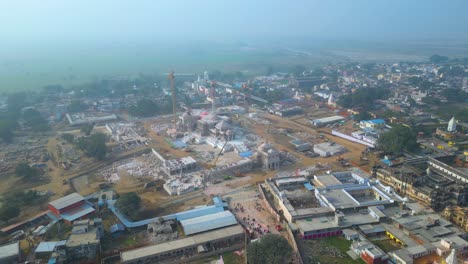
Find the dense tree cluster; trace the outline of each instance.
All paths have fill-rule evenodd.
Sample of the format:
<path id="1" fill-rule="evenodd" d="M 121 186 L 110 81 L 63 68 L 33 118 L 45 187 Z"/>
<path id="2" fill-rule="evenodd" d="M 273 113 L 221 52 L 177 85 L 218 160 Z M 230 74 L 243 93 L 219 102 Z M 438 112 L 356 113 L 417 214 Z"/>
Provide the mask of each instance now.
<path id="1" fill-rule="evenodd" d="M 249 264 L 261 264 L 265 263 L 274 264 L 280 264 L 287 263 L 292 253 L 292 249 L 287 240 L 280 235 L 272 234 L 267 234 L 257 241 L 250 243 L 247 248 L 247 256 Z"/>
<path id="2" fill-rule="evenodd" d="M 442 56 L 437 54 L 433 55 L 429 58 L 429 59 L 431 63 L 437 64 L 446 62 L 450 59 L 446 56 Z"/>
<path id="3" fill-rule="evenodd" d="M 37 169 L 33 168 L 26 162 L 21 162 L 16 166 L 15 171 L 16 176 L 26 179 L 29 179 L 34 177 L 38 175 L 39 173 Z"/>
<path id="4" fill-rule="evenodd" d="M 14 130 L 17 126 L 17 124 L 15 120 L 11 118 L 7 117 L 0 117 L 0 139 L 7 143 L 10 143 L 13 139 L 14 134 L 13 133 Z"/>
<path id="5" fill-rule="evenodd" d="M 76 146 L 85 153 L 88 157 L 92 157 L 101 160 L 105 158 L 107 152 L 106 141 L 106 135 L 102 133 L 97 133 L 90 136 L 77 139 L 75 141 Z"/>
<path id="6" fill-rule="evenodd" d="M 466 102 L 468 99 L 468 93 L 460 89 L 453 88 L 449 88 L 447 89 L 446 89 L 441 92 L 441 95 L 446 97 L 447 101 L 450 103 L 457 103 Z"/>
<path id="7" fill-rule="evenodd" d="M 62 139 L 69 143 L 73 143 L 75 138 L 73 134 L 65 133 L 61 135 Z"/>
<path id="8" fill-rule="evenodd" d="M 434 83 L 430 81 L 426 80 L 425 80 L 421 77 L 415 77 L 413 76 L 408 79 L 410 85 L 412 85 L 419 88 L 419 90 L 424 91 L 426 91 L 434 87 Z"/>
<path id="9" fill-rule="evenodd" d="M 4 204 L 0 209 L 0 220 L 3 221 L 8 221 L 13 218 L 17 217 L 20 213 L 20 209 L 18 207 L 7 204 Z"/>
<path id="10" fill-rule="evenodd" d="M 404 151 L 411 151 L 415 150 L 418 146 L 417 142 L 416 133 L 410 128 L 406 126 L 402 125 L 395 125 L 387 132 L 382 134 L 379 138 L 377 144 L 378 148 L 386 152 L 396 153 L 394 154 L 400 153 Z"/>
<path id="11" fill-rule="evenodd" d="M 48 197 L 44 195 L 40 195 L 37 191 L 33 190 L 29 190 L 27 191 L 17 191 L 5 194 L 2 199 L 2 203 L 3 205 L 0 209 L 0 220 L 4 221 L 8 221 L 13 218 L 17 217 L 20 213 L 20 206 L 35 206 L 47 201 Z"/>
<path id="12" fill-rule="evenodd" d="M 70 114 L 71 113 L 81 112 L 87 109 L 87 105 L 83 102 L 80 100 L 72 100 L 70 104 L 67 106 L 67 110 Z"/>
<path id="13" fill-rule="evenodd" d="M 136 192 L 130 192 L 124 194 L 119 197 L 116 203 L 116 208 L 122 213 L 132 218 L 138 217 L 138 213 L 141 206 L 141 199 Z"/>
<path id="14" fill-rule="evenodd" d="M 172 103 L 171 99 L 168 97 L 159 104 L 154 101 L 149 99 L 145 99 L 139 100 L 135 106 L 131 106 L 128 111 L 130 115 L 138 117 L 150 117 L 155 115 L 164 114 L 168 114 L 172 112 Z"/>
<path id="15" fill-rule="evenodd" d="M 459 77 L 466 77 L 467 75 L 467 73 L 465 72 L 463 67 L 457 66 L 443 66 L 445 67 L 441 67 L 438 71 L 439 74 L 443 74 L 446 78 L 448 76 Z"/>
<path id="16" fill-rule="evenodd" d="M 26 110 L 25 110 L 22 115 L 22 119 L 23 119 L 25 125 L 29 126 L 34 131 L 45 131 L 49 129 L 48 123 L 47 120 L 36 110 L 31 108 Z"/>
<path id="17" fill-rule="evenodd" d="M 386 89 L 368 88 L 361 88 L 353 93 L 341 96 L 337 103 L 341 106 L 345 108 L 351 108 L 360 107 L 365 110 L 372 109 L 375 100 L 387 98 L 390 94 L 390 90 Z"/>

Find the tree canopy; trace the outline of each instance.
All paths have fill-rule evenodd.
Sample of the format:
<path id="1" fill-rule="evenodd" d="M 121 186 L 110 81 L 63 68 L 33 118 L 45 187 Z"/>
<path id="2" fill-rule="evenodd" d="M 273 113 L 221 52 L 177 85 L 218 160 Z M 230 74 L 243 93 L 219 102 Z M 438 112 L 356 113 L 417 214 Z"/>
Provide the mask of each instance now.
<path id="1" fill-rule="evenodd" d="M 48 129 L 49 127 L 46 119 L 42 117 L 42 115 L 36 110 L 31 108 L 24 111 L 22 117 L 24 121 L 25 125 L 29 126 L 30 127 L 35 131 L 44 131 Z"/>
<path id="2" fill-rule="evenodd" d="M 12 120 L 14 119 L 6 118 L 1 118 L 0 121 L 0 137 L 4 142 L 9 143 L 12 141 L 14 135 L 13 132 L 14 129 L 17 125 L 16 121 Z"/>
<path id="3" fill-rule="evenodd" d="M 417 142 L 416 133 L 410 128 L 406 126 L 402 125 L 395 125 L 387 132 L 382 134 L 379 138 L 377 144 L 378 148 L 386 152 L 399 153 L 403 151 L 410 151 L 415 150 L 418 146 Z"/>
<path id="4" fill-rule="evenodd" d="M 15 171 L 16 176 L 21 177 L 27 179 L 34 177 L 38 175 L 38 171 L 34 168 L 30 167 L 28 163 L 24 162 L 21 162 L 16 166 Z"/>
<path id="5" fill-rule="evenodd" d="M 149 117 L 155 115 L 159 110 L 159 106 L 153 101 L 149 99 L 142 99 L 137 102 L 136 106 L 132 106 L 129 108 L 129 112 L 132 116 L 145 117 Z"/>
<path id="6" fill-rule="evenodd" d="M 386 89 L 368 88 L 361 88 L 354 92 L 340 97 L 337 103 L 341 106 L 345 108 L 361 107 L 365 110 L 371 109 L 373 105 L 375 100 L 387 98 L 390 94 L 390 90 Z"/>
<path id="7" fill-rule="evenodd" d="M 120 197 L 117 201 L 116 204 L 117 209 L 122 213 L 133 218 L 136 217 L 141 206 L 141 199 L 136 192 L 130 192 L 122 195 Z"/>
<path id="8" fill-rule="evenodd" d="M 67 111 L 71 113 L 74 113 L 83 111 L 87 109 L 87 105 L 83 102 L 81 100 L 75 99 L 77 100 L 72 100 L 70 104 L 67 107 Z"/>
<path id="9" fill-rule="evenodd" d="M 19 216 L 20 212 L 20 209 L 17 207 L 12 205 L 6 204 L 0 208 L 0 220 L 8 222 L 9 220 L 18 216 Z"/>
<path id="10" fill-rule="evenodd" d="M 79 149 L 83 151 L 87 156 L 95 158 L 99 160 L 101 160 L 105 158 L 107 152 L 106 141 L 106 135 L 102 133 L 97 133 L 87 137 L 83 137 L 76 140 L 75 139 L 75 144 L 77 145 Z"/>
<path id="11" fill-rule="evenodd" d="M 255 242 L 250 243 L 247 248 L 247 255 L 249 264 L 261 264 L 265 263 L 274 264 L 280 264 L 287 263 L 292 253 L 292 249 L 287 240 L 280 235 L 272 234 L 267 234 L 259 240 Z"/>
<path id="12" fill-rule="evenodd" d="M 450 88 L 443 90 L 441 93 L 441 95 L 445 96 L 448 102 L 451 103 L 459 103 L 464 102 L 468 100 L 468 93 L 464 91 L 461 89 L 451 88 Z"/>
<path id="13" fill-rule="evenodd" d="M 437 54 L 433 54 L 435 55 L 432 55 L 429 59 L 431 63 L 437 64 L 446 62 L 450 59 L 446 56 L 442 56 Z"/>

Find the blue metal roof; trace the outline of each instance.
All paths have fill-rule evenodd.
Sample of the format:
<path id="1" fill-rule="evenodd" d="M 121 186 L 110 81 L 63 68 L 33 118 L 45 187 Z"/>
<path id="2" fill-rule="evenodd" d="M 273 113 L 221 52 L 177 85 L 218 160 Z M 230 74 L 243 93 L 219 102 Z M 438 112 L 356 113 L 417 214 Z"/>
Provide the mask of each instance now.
<path id="1" fill-rule="evenodd" d="M 166 220 L 175 219 L 179 221 L 196 217 L 207 215 L 224 211 L 224 207 L 228 205 L 221 201 L 222 203 L 217 202 L 213 198 L 215 205 L 209 206 L 203 206 L 190 210 L 178 213 L 162 216 L 156 217 L 135 222 L 131 221 L 124 215 L 119 212 L 115 207 L 115 200 L 106 200 L 109 208 L 126 228 L 133 228 L 143 226 L 156 221 L 160 218 Z"/>
<path id="2" fill-rule="evenodd" d="M 385 121 L 382 119 L 374 119 L 370 120 L 364 120 L 361 122 L 366 122 L 376 124 L 385 124 Z"/>
<path id="3" fill-rule="evenodd" d="M 180 221 L 192 218 L 203 216 L 220 212 L 224 211 L 224 208 L 221 206 L 212 205 L 214 206 L 206 206 L 178 213 L 176 213 L 176 218 L 179 222 Z"/>
<path id="4" fill-rule="evenodd" d="M 233 214 L 229 211 L 220 212 L 203 216 L 180 221 L 181 224 L 184 230 L 185 235 L 190 235 L 211 230 L 233 225 L 237 224 L 237 221 Z"/>
<path id="5" fill-rule="evenodd" d="M 309 183 L 304 183 L 304 187 L 308 189 L 309 191 L 313 191 L 314 189 L 314 187 Z"/>
<path id="6" fill-rule="evenodd" d="M 64 240 L 62 241 L 58 241 L 40 242 L 39 244 L 36 248 L 35 252 L 37 253 L 52 252 L 53 252 L 57 245 L 64 245 L 66 241 Z"/>
<path id="7" fill-rule="evenodd" d="M 216 196 L 214 198 L 213 196 L 213 201 L 214 205 L 219 206 L 221 205 L 222 207 L 223 202 L 221 198 L 222 197 Z"/>

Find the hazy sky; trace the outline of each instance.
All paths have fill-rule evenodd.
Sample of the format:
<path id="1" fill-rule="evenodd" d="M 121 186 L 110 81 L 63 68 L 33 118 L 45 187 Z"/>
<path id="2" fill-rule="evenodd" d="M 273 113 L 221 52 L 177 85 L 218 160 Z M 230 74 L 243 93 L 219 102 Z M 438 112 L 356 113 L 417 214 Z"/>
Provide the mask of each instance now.
<path id="1" fill-rule="evenodd" d="M 230 1 L 220 0 L 193 1 L 169 0 L 36 0 L 27 1 L 15 0 L 0 0 L 0 35 L 11 43 L 30 42 L 60 42 L 64 40 L 102 41 L 160 39 L 164 37 L 181 39 L 234 40 L 289 36 L 296 37 L 382 39 L 454 38 L 466 38 L 468 34 L 468 0 L 344 0 L 338 1 L 324 0 L 320 1 L 308 0 L 234 0 Z"/>

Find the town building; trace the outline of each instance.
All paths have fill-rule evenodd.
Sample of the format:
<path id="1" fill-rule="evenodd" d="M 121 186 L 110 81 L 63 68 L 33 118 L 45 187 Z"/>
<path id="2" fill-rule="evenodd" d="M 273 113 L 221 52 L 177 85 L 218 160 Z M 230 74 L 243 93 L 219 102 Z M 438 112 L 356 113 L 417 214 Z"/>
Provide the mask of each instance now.
<path id="1" fill-rule="evenodd" d="M 271 143 L 265 143 L 261 144 L 257 149 L 260 161 L 264 170 L 275 170 L 279 169 L 281 160 L 280 153 Z"/>
<path id="2" fill-rule="evenodd" d="M 442 161 L 442 157 L 437 159 L 428 157 L 404 160 L 402 164 L 376 170 L 376 177 L 382 182 L 389 186 L 393 187 L 397 192 L 432 208 L 437 211 L 442 210 L 448 206 L 468 206 L 468 176 L 461 170 L 453 167 Z M 450 160 L 451 156 L 447 156 L 446 159 Z"/>
<path id="3" fill-rule="evenodd" d="M 154 149 L 152 149 L 153 154 L 162 162 L 162 168 L 165 173 L 169 176 L 179 174 L 190 172 L 191 172 L 197 169 L 197 163 L 195 159 L 191 157 L 190 156 L 181 158 L 173 159 L 170 160 L 166 159 L 161 155 Z"/>
<path id="4" fill-rule="evenodd" d="M 362 240 L 356 241 L 352 243 L 351 248 L 356 254 L 360 256 L 363 261 L 367 264 L 384 264 L 389 263 L 389 256 L 382 250 L 373 244 L 369 241 L 364 239 L 365 240 Z"/>
<path id="5" fill-rule="evenodd" d="M 101 249 L 100 240 L 104 233 L 103 232 L 102 221 L 100 218 L 96 218 L 92 220 L 85 220 L 77 221 L 73 224 L 73 228 L 71 233 L 65 244 L 66 256 L 68 261 L 74 260 L 75 261 L 80 259 L 95 260 L 97 256 Z"/>
<path id="6" fill-rule="evenodd" d="M 39 243 L 34 252 L 35 254 L 35 258 L 38 259 L 49 259 L 53 253 L 62 248 L 64 248 L 65 244 L 66 244 L 66 240 L 63 240 L 59 241 L 43 241 Z"/>
<path id="7" fill-rule="evenodd" d="M 468 207 L 452 206 L 447 206 L 443 212 L 444 217 L 455 224 L 460 227 L 467 232 L 468 232 Z"/>
<path id="8" fill-rule="evenodd" d="M 342 116 L 333 116 L 329 117 L 312 120 L 311 123 L 313 126 L 317 126 L 318 127 L 327 125 L 331 124 L 345 120 L 346 119 Z"/>
<path id="9" fill-rule="evenodd" d="M 381 119 L 374 119 L 370 120 L 363 120 L 359 123 L 361 128 L 379 128 L 385 126 L 385 120 Z"/>
<path id="10" fill-rule="evenodd" d="M 65 220 L 66 222 L 71 223 L 76 220 L 88 218 L 95 210 L 92 205 L 92 204 L 85 200 L 84 197 L 77 193 L 73 193 L 71 194 L 53 201 L 48 204 L 48 209 L 52 212 L 57 216 Z"/>
<path id="11" fill-rule="evenodd" d="M 20 243 L 18 242 L 8 244 L 4 245 L 0 245 L 0 264 L 12 264 L 21 263 L 22 259 L 21 258 Z"/>
<path id="12" fill-rule="evenodd" d="M 296 151 L 301 152 L 310 151 L 308 150 L 312 149 L 312 144 L 308 142 L 303 141 L 299 139 L 296 139 L 289 142 L 294 146 Z"/>
<path id="13" fill-rule="evenodd" d="M 153 263 L 158 263 L 164 261 L 175 261 L 187 262 L 192 261 L 210 256 L 216 255 L 223 252 L 232 251 L 242 248 L 244 245 L 245 235 L 244 231 L 240 225 L 236 225 L 198 234 L 177 240 L 171 241 L 164 243 L 122 252 L 120 254 L 121 263 L 126 264 Z"/>
<path id="14" fill-rule="evenodd" d="M 66 117 L 68 121 L 71 126 L 75 126 L 89 124 L 105 123 L 110 121 L 114 121 L 118 119 L 118 117 L 114 114 L 100 113 L 102 114 L 92 113 L 82 113 L 72 114 L 66 113 Z"/>
<path id="15" fill-rule="evenodd" d="M 338 155 L 343 153 L 347 150 L 346 149 L 340 145 L 337 144 L 332 142 L 326 142 L 322 143 L 316 144 L 312 147 L 314 152 L 322 157 L 326 157 Z"/>
<path id="16" fill-rule="evenodd" d="M 234 215 L 229 211 L 224 211 L 215 213 L 183 220 L 179 221 L 186 236 L 187 236 L 208 231 L 226 227 L 238 224 L 236 219 Z"/>

